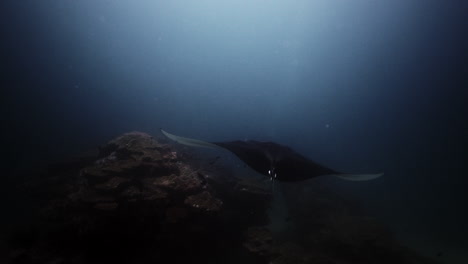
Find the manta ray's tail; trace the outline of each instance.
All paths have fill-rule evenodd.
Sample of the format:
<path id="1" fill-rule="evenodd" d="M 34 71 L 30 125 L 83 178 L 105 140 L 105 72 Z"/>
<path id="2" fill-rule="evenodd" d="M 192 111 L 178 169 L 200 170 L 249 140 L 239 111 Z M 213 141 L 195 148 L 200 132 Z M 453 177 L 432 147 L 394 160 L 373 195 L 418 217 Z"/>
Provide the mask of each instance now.
<path id="1" fill-rule="evenodd" d="M 174 135 L 167 132 L 162 129 L 159 130 L 164 134 L 164 135 L 170 139 L 175 141 L 181 144 L 194 147 L 216 148 L 218 148 L 220 147 L 216 145 L 211 143 L 195 139 L 187 138 Z"/>
<path id="2" fill-rule="evenodd" d="M 335 176 L 342 179 L 352 181 L 366 181 L 375 179 L 380 177 L 384 175 L 384 173 L 378 173 L 376 174 L 337 174 L 333 176 Z"/>

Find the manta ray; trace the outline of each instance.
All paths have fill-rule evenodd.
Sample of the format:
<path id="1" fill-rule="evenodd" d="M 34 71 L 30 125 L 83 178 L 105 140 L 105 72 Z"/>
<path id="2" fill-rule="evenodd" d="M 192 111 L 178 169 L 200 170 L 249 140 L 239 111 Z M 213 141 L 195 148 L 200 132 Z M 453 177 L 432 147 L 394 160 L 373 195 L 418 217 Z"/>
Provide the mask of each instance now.
<path id="1" fill-rule="evenodd" d="M 365 181 L 375 179 L 381 177 L 384 173 L 366 174 L 350 174 L 342 173 L 319 164 L 307 158 L 295 151 L 291 148 L 274 142 L 264 142 L 252 140 L 242 141 L 238 140 L 225 142 L 207 142 L 200 140 L 183 137 L 171 134 L 161 129 L 161 132 L 168 138 L 181 144 L 194 147 L 217 148 L 226 149 L 234 154 L 247 165 L 252 169 L 259 173 L 268 177 L 272 180 L 275 180 L 287 182 L 302 181 L 320 176 L 331 175 L 347 180 L 356 181 Z"/>

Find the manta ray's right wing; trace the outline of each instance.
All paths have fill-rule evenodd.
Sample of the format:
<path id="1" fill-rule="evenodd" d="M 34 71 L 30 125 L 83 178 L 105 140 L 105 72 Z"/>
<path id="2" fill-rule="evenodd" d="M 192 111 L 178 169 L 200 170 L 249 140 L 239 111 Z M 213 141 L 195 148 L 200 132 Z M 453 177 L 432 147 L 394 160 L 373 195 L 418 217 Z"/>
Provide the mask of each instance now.
<path id="1" fill-rule="evenodd" d="M 367 181 L 375 179 L 380 177 L 384 175 L 384 173 L 379 173 L 375 174 L 337 174 L 332 176 L 335 176 L 342 179 L 352 181 Z"/>

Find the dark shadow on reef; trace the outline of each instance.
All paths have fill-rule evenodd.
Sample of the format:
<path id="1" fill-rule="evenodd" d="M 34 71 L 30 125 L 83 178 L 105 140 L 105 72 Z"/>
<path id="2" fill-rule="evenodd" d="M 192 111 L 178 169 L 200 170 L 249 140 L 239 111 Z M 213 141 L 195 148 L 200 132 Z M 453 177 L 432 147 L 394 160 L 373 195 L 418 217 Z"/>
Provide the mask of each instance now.
<path id="1" fill-rule="evenodd" d="M 5 255 L 0 259 L 10 263 L 198 263 L 327 263 L 331 264 L 364 263 L 434 263 L 397 244 L 390 234 L 374 220 L 364 216 L 350 204 L 318 185 L 305 189 L 296 184 L 286 190 L 295 193 L 289 201 L 290 215 L 285 221 L 292 225 L 291 235 L 276 239 L 269 228 L 268 209 L 272 200 L 269 188 L 257 183 L 239 179 L 226 170 L 196 164 L 189 154 L 144 133 L 132 132 L 116 138 L 102 147 L 94 154 L 53 165 L 42 173 L 29 175 L 21 185 L 21 191 L 31 193 L 34 211 L 29 222 L 11 232 L 1 252 Z"/>

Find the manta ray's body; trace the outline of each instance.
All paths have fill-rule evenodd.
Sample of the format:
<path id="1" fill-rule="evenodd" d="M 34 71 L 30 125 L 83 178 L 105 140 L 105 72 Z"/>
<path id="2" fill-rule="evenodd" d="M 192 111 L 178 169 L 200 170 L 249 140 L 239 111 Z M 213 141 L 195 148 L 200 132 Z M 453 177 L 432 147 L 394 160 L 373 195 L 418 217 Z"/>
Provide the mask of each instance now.
<path id="1" fill-rule="evenodd" d="M 225 148 L 234 154 L 238 157 L 250 167 L 259 173 L 265 175 L 272 177 L 277 180 L 282 181 L 299 181 L 322 175 L 333 174 L 337 174 L 339 173 L 332 170 L 307 159 L 290 148 L 271 142 L 262 142 L 249 140 L 249 141 L 216 142 L 212 144 Z"/>
<path id="2" fill-rule="evenodd" d="M 162 133 L 169 138 L 179 143 L 190 146 L 215 148 L 220 147 L 228 150 L 234 154 L 251 168 L 261 174 L 272 178 L 279 181 L 300 181 L 324 175 L 333 175 L 347 180 L 362 181 L 374 179 L 383 175 L 382 173 L 378 174 L 344 174 L 321 165 L 307 158 L 288 147 L 272 142 L 263 142 L 250 140 L 246 141 L 214 142 L 209 142 L 177 136 L 169 133 L 161 129 Z"/>

